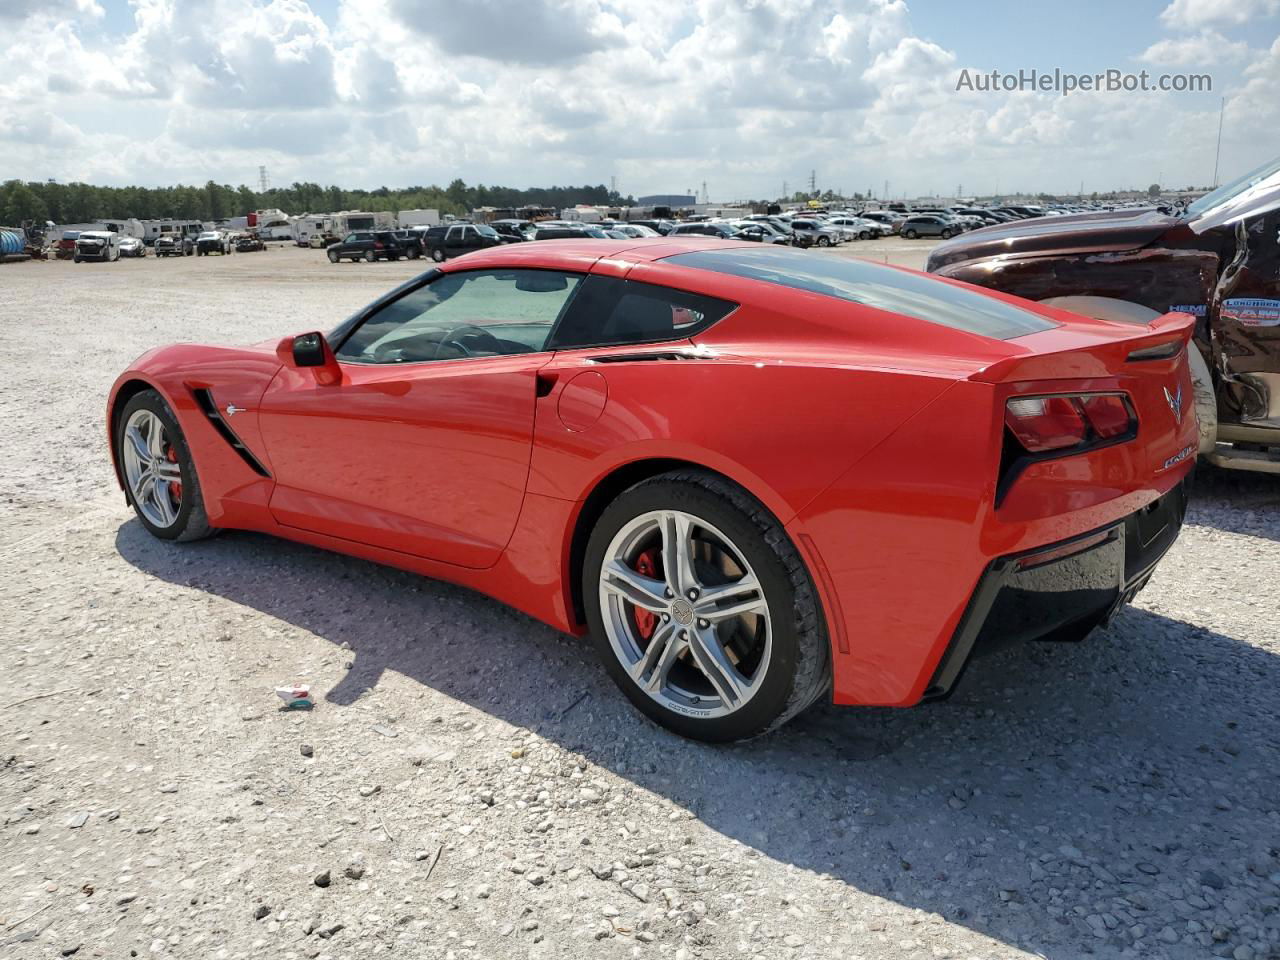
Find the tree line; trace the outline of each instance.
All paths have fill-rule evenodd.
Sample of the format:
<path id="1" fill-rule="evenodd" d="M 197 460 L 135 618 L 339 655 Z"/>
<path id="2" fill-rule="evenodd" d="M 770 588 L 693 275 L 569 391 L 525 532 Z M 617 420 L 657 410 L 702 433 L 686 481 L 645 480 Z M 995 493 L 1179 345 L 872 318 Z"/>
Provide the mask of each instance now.
<path id="1" fill-rule="evenodd" d="M 479 184 L 471 187 L 457 178 L 446 187 L 414 186 L 398 189 L 353 190 L 307 182 L 261 191 L 208 181 L 204 186 L 136 187 L 111 187 L 86 184 L 9 180 L 0 185 L 0 224 L 19 226 L 24 220 L 81 223 L 110 219 L 183 219 L 216 220 L 241 216 L 258 209 L 277 208 L 290 214 L 327 213 L 345 210 L 392 211 L 424 208 L 461 216 L 480 206 L 509 207 L 536 205 L 559 209 L 580 203 L 616 205 L 635 202 L 629 197 L 622 197 L 603 184 L 523 189 Z"/>

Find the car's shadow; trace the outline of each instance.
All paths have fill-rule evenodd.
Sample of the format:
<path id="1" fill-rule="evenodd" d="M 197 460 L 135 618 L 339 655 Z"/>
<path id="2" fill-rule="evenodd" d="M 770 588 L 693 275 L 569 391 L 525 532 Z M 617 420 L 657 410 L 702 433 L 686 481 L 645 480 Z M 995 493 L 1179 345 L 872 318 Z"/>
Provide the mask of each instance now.
<path id="1" fill-rule="evenodd" d="M 1189 505 L 1188 522 L 1261 538 L 1280 540 L 1280 527 L 1273 519 L 1280 514 L 1280 474 L 1224 469 L 1201 463 L 1197 466 L 1193 497 Z"/>
<path id="2" fill-rule="evenodd" d="M 816 708 L 773 736 L 741 745 L 717 748 L 680 740 L 644 720 L 609 683 L 588 642 L 570 638 L 470 591 L 264 536 L 234 533 L 184 548 L 156 541 L 130 520 L 117 531 L 118 552 L 135 567 L 166 580 L 210 592 L 300 627 L 354 652 L 349 673 L 325 698 L 336 706 L 351 704 L 389 669 L 549 739 L 692 812 L 709 827 L 769 857 L 920 911 L 911 922 L 961 924 L 1001 942 L 1059 960 L 1072 960 L 1087 952 L 1120 953 L 1138 926 L 1156 955 L 1183 955 L 1154 937 L 1168 919 L 1147 909 L 1172 897 L 1203 896 L 1215 908 L 1233 894 L 1256 906 L 1258 871 L 1275 871 L 1276 813 L 1255 798 L 1277 795 L 1277 718 L 1268 707 L 1280 682 L 1280 660 L 1252 645 L 1138 608 L 1128 608 L 1112 628 L 1079 645 L 1035 644 L 975 664 L 952 700 L 909 710 Z M 842 908 L 838 888 L 831 888 L 839 924 L 868 923 L 872 938 L 882 920 Z M 1205 869 L 1221 876 L 1225 889 L 1200 886 Z M 1088 903 L 1087 915 L 1064 909 Z"/>

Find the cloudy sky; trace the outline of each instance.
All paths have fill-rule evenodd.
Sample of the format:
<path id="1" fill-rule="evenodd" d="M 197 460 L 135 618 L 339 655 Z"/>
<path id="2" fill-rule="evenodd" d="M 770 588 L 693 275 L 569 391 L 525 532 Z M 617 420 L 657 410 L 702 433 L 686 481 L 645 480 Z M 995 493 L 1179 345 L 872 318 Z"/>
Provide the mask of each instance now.
<path id="1" fill-rule="evenodd" d="M 275 184 L 309 180 L 357 188 L 466 181 L 523 187 L 615 180 L 624 194 L 671 193 L 706 184 L 712 200 L 771 197 L 801 188 L 815 169 L 819 187 L 913 196 L 925 193 L 1101 190 L 1126 186 L 1207 184 L 1212 180 L 1220 98 L 1227 98 L 1220 179 L 1228 179 L 1280 152 L 1280 0 L 1078 0 L 1072 4 L 995 0 L 169 0 L 0 0 L 0 60 L 7 68 L 0 104 L 0 177 L 120 184 L 255 183 L 262 163 Z M 956 91 L 961 74 L 1056 69 L 1079 74 L 1103 71 L 1210 74 L 1212 93 L 1084 93 Z"/>

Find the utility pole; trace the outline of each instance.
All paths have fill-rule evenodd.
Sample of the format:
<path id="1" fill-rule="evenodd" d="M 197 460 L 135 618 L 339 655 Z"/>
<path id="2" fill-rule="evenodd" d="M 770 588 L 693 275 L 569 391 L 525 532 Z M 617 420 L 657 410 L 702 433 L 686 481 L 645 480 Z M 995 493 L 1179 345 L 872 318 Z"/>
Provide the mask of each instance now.
<path id="1" fill-rule="evenodd" d="M 702 183 L 702 201 L 704 204 L 709 203 L 709 195 L 705 179 Z"/>
<path id="2" fill-rule="evenodd" d="M 1216 188 L 1218 184 L 1219 165 L 1225 105 L 1225 97 L 1221 98 L 1219 125 L 1215 155 L 1215 162 L 1213 180 L 1213 187 Z"/>
<path id="3" fill-rule="evenodd" d="M 811 195 L 816 195 L 817 192 L 816 187 L 816 169 L 811 169 L 811 174 L 809 180 L 809 191 Z"/>
<path id="4" fill-rule="evenodd" d="M 781 196 L 784 201 L 789 198 L 788 189 L 788 184 L 785 179 L 782 184 L 782 192 Z"/>
<path id="5" fill-rule="evenodd" d="M 268 176 L 266 165 L 260 165 L 258 169 L 259 173 L 258 181 L 259 183 L 259 193 L 265 193 L 269 189 L 270 183 Z"/>
<path id="6" fill-rule="evenodd" d="M 617 196 L 617 180 L 616 176 L 611 176 L 610 183 L 610 192 L 611 196 Z"/>

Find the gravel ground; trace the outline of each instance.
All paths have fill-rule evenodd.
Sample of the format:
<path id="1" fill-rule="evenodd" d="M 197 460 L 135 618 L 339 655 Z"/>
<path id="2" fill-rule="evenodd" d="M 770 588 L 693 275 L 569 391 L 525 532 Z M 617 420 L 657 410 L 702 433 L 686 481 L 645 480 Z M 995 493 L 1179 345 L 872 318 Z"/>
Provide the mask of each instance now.
<path id="1" fill-rule="evenodd" d="M 504 958 L 526 957 L 1011 958 L 1280 956 L 1280 776 L 1276 746 L 1280 692 L 1280 483 L 1273 477 L 1205 471 L 1184 534 L 1135 605 L 1083 645 L 1035 645 L 977 663 L 952 701 L 907 711 L 817 708 L 768 739 L 726 749 L 684 742 L 648 724 L 612 687 L 586 646 L 469 591 L 249 533 L 178 547 L 150 539 L 126 509 L 110 474 L 101 420 L 109 382 L 141 350 L 171 340 L 243 342 L 324 327 L 416 270 L 413 264 L 329 265 L 317 251 L 276 249 L 221 259 L 0 265 L 1 418 L 9 435 L 0 469 L 0 624 L 0 957 L 343 957 Z M 312 712 L 282 711 L 271 687 L 308 680 L 320 694 Z M 850 250 L 917 264 L 927 246 L 894 240 Z"/>

